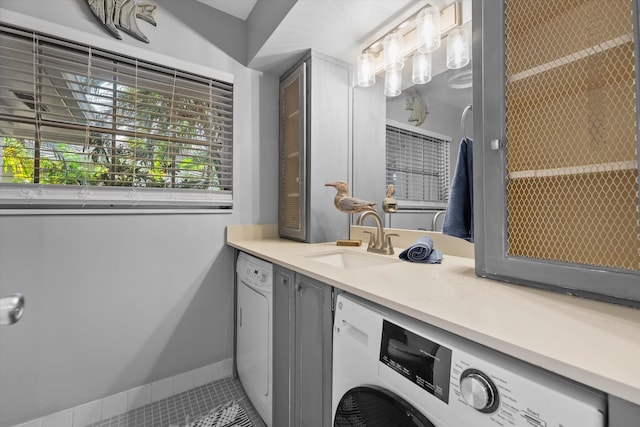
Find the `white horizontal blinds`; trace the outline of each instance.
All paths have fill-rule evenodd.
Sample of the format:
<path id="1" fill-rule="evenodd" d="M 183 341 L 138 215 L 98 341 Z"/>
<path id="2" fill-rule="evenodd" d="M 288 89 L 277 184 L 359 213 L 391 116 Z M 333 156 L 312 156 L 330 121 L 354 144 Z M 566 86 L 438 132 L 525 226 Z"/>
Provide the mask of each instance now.
<path id="1" fill-rule="evenodd" d="M 387 184 L 393 184 L 396 190 L 395 197 L 401 200 L 432 202 L 444 202 L 448 201 L 449 175 L 449 141 L 418 131 L 411 131 L 387 124 L 386 129 L 386 174 Z"/>
<path id="2" fill-rule="evenodd" d="M 190 189 L 190 196 L 200 191 L 209 195 L 201 200 L 211 200 L 212 194 L 232 197 L 233 85 L 170 68 L 144 62 L 93 48 L 4 27 L 0 37 L 0 126 L 3 154 L 2 183 L 77 185 L 103 187 L 132 187 L 142 191 L 147 188 Z M 180 198 L 179 191 L 173 191 L 172 199 Z"/>

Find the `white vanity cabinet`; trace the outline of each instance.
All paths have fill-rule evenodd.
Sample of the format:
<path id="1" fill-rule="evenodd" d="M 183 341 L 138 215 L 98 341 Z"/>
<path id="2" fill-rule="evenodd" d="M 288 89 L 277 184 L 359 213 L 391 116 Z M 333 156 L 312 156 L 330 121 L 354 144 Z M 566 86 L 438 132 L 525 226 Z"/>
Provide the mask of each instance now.
<path id="1" fill-rule="evenodd" d="M 332 425 L 331 418 L 331 378 L 333 306 L 333 288 L 323 283 L 274 264 L 273 321 L 274 330 L 273 335 L 273 425 L 280 427 L 324 427 Z"/>
<path id="2" fill-rule="evenodd" d="M 638 191 L 638 42 L 638 2 L 628 0 L 565 2 L 546 0 L 533 3 L 527 0 L 473 2 L 474 146 L 475 242 L 477 275 L 640 307 L 640 221 Z"/>

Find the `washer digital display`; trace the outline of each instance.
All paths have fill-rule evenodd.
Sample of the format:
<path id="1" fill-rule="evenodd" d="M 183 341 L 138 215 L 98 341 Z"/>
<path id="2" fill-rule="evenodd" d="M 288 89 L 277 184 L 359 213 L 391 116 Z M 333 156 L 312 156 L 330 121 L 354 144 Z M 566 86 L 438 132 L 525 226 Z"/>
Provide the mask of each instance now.
<path id="1" fill-rule="evenodd" d="M 380 361 L 395 371 L 442 401 L 448 404 L 452 350 L 409 331 L 384 319 L 380 352 Z"/>

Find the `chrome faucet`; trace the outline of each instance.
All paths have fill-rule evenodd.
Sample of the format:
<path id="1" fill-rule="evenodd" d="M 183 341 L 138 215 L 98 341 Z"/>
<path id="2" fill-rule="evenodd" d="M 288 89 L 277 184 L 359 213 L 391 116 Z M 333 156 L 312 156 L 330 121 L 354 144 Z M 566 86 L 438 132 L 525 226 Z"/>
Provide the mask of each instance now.
<path id="1" fill-rule="evenodd" d="M 382 220 L 377 212 L 373 210 L 366 211 L 359 216 L 357 220 L 357 225 L 361 225 L 366 217 L 372 216 L 376 224 L 377 230 L 375 236 L 372 232 L 366 231 L 364 232 L 370 235 L 369 243 L 366 251 L 389 255 L 394 254 L 393 246 L 391 240 L 391 236 L 399 236 L 395 233 L 385 234 L 382 224 Z"/>

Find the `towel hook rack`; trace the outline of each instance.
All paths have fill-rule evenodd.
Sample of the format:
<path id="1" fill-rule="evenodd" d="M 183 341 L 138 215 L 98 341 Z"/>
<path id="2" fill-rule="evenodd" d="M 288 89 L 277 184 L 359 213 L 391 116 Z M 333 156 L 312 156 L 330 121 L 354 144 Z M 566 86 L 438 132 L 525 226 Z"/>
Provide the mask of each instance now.
<path id="1" fill-rule="evenodd" d="M 472 104 L 468 104 L 464 109 L 461 118 L 461 128 L 464 140 L 465 139 L 469 139 L 466 134 L 465 121 L 466 115 L 467 115 L 469 111 L 473 111 Z"/>

